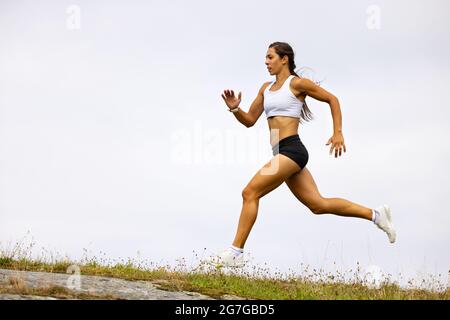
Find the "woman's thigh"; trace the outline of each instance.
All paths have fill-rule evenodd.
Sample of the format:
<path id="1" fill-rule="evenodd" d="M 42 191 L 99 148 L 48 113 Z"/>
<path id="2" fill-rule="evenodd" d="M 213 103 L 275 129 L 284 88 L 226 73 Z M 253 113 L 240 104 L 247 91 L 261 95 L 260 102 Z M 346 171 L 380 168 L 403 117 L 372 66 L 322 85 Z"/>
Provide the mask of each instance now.
<path id="1" fill-rule="evenodd" d="M 277 154 L 256 173 L 247 185 L 243 191 L 243 196 L 245 197 L 260 198 L 276 188 L 288 178 L 300 170 L 299 166 L 291 159 L 286 156 L 281 154 Z"/>
<path id="2" fill-rule="evenodd" d="M 319 191 L 317 186 L 310 172 L 306 167 L 300 171 L 294 174 L 286 180 L 286 184 L 297 199 L 310 209 L 314 209 L 320 206 L 323 200 L 323 198 Z"/>

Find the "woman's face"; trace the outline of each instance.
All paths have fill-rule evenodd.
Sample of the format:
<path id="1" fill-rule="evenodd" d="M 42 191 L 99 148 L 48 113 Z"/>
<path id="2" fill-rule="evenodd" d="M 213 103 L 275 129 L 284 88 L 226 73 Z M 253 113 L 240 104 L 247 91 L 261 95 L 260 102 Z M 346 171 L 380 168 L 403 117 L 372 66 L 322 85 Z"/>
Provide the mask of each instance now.
<path id="1" fill-rule="evenodd" d="M 269 48 L 266 54 L 266 56 L 265 63 L 267 67 L 269 72 L 271 75 L 275 75 L 279 73 L 287 62 L 288 58 L 289 57 L 285 56 L 281 60 L 280 57 L 276 52 L 274 48 Z"/>

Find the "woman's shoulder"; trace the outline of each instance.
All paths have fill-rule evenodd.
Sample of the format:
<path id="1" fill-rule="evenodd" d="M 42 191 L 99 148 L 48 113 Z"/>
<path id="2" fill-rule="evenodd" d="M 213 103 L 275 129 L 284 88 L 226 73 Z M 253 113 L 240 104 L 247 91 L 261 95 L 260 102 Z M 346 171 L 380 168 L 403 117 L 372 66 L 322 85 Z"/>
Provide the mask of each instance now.
<path id="1" fill-rule="evenodd" d="M 293 75 L 295 76 L 291 79 L 291 84 L 294 85 L 301 87 L 306 85 L 315 84 L 313 81 L 307 78 L 297 76 Z"/>
<path id="2" fill-rule="evenodd" d="M 260 92 L 263 93 L 266 89 L 272 82 L 273 81 L 268 81 L 264 82 L 260 89 Z"/>
<path id="3" fill-rule="evenodd" d="M 269 85 L 273 83 L 273 81 L 266 81 L 262 86 L 263 89 L 266 89 Z"/>
<path id="4" fill-rule="evenodd" d="M 291 89 L 296 97 L 298 97 L 304 95 L 304 83 L 307 79 L 294 75 L 293 74 L 290 85 Z"/>
<path id="5" fill-rule="evenodd" d="M 298 83 L 302 81 L 304 79 L 296 75 L 292 75 L 291 83 Z"/>
<path id="6" fill-rule="evenodd" d="M 309 86 L 308 85 L 313 82 L 307 78 L 305 78 L 297 76 L 294 75 L 292 79 L 291 80 L 291 87 L 295 89 L 295 90 L 302 91 L 305 89 L 305 86 Z"/>

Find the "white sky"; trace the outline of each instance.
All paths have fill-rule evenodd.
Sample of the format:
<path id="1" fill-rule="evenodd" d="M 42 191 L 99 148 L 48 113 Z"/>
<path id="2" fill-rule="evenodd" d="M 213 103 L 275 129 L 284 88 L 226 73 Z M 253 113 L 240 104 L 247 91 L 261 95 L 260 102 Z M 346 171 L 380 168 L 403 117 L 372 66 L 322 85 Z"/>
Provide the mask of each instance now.
<path id="1" fill-rule="evenodd" d="M 108 257 L 135 257 L 138 251 L 145 260 L 173 262 L 180 258 L 192 259 L 192 251 L 213 253 L 224 249 L 233 239 L 242 204 L 241 192 L 250 179 L 271 157 L 268 128 L 264 113 L 255 126 L 247 130 L 227 111 L 220 94 L 225 88 L 243 92 L 242 109 L 247 110 L 263 82 L 271 80 L 263 61 L 269 44 L 275 41 L 290 42 L 296 53 L 296 65 L 313 68 L 317 80 L 340 99 L 347 154 L 337 159 L 328 155 L 329 147 L 324 145 L 333 132 L 329 105 L 307 98 L 315 120 L 300 127 L 299 134 L 310 154 L 308 166 L 323 196 L 345 198 L 372 208 L 384 203 L 391 205 L 399 241 L 391 246 L 385 234 L 366 221 L 329 215 L 315 216 L 291 194 L 284 184 L 261 199 L 258 218 L 245 247 L 259 264 L 266 262 L 273 268 L 298 271 L 300 263 L 330 269 L 334 261 L 341 268 L 377 265 L 387 272 L 415 276 L 426 273 L 446 275 L 450 264 L 450 216 L 444 202 L 449 198 L 450 159 L 448 94 L 450 79 L 450 5 L 448 1 L 283 1 L 230 1 L 72 1 L 1 1 L 0 12 L 0 244 L 17 241 L 29 231 L 41 247 L 79 258 L 85 249 L 106 253 Z M 68 24 L 75 15 L 65 10 L 75 4 L 80 10 L 80 29 L 71 29 Z M 371 4 L 379 8 L 379 29 L 368 28 Z"/>

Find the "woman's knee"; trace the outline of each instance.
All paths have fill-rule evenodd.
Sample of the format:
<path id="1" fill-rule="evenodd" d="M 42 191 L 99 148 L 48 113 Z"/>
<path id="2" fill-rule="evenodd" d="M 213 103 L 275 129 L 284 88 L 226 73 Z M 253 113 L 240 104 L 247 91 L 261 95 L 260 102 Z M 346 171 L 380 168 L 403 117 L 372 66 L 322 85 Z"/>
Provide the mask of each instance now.
<path id="1" fill-rule="evenodd" d="M 317 199 L 314 201 L 309 203 L 308 206 L 311 212 L 317 215 L 323 214 L 328 212 L 327 210 L 326 203 L 326 199 L 322 198 L 321 199 Z"/>
<path id="2" fill-rule="evenodd" d="M 243 200 L 254 200 L 259 198 L 257 191 L 253 188 L 248 186 L 244 188 L 242 192 L 242 196 Z"/>

